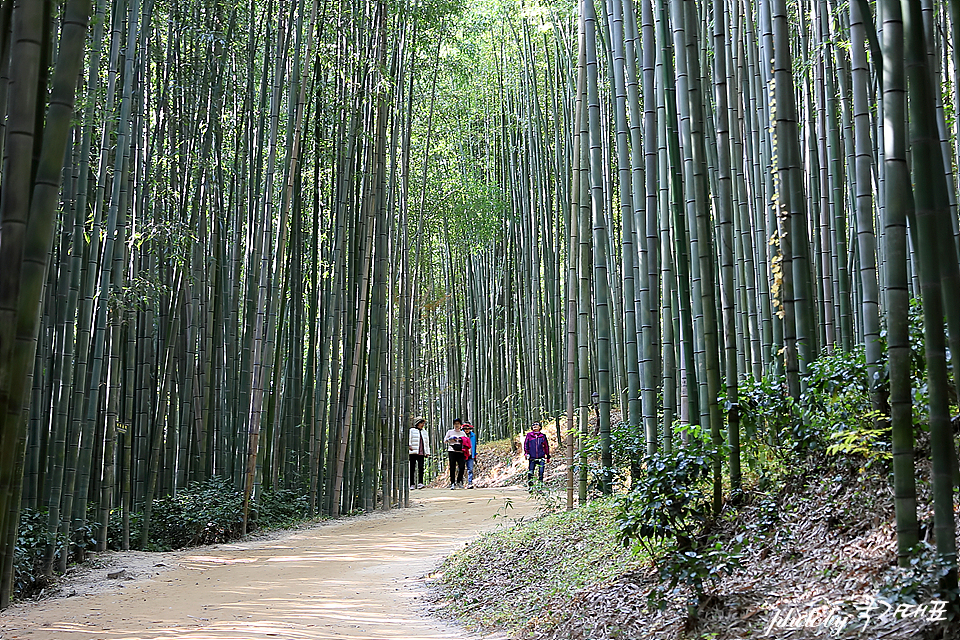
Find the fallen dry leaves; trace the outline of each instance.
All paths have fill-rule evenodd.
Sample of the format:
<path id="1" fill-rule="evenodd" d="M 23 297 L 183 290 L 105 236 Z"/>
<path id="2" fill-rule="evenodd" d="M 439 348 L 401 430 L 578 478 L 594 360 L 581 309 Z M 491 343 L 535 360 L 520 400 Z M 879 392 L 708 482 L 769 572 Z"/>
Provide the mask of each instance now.
<path id="1" fill-rule="evenodd" d="M 862 640 L 960 638 L 960 631 L 943 623 L 927 623 L 921 618 L 892 620 L 877 624 L 875 612 L 869 623 L 862 617 L 867 599 L 875 596 L 897 557 L 893 507 L 887 483 L 878 474 L 850 472 L 823 477 L 826 459 L 808 460 L 808 469 L 794 478 L 795 484 L 777 491 L 778 523 L 743 547 L 740 569 L 722 579 L 696 624 L 691 624 L 681 605 L 661 611 L 647 609 L 647 595 L 657 580 L 653 568 L 583 590 L 548 624 L 534 619 L 522 631 L 522 637 L 539 640 L 587 640 L 637 638 L 648 640 L 675 640 L 706 637 L 721 640 L 762 637 L 783 640 L 823 638 L 857 638 Z M 728 539 L 747 530 L 762 508 L 747 504 L 713 531 Z M 808 616 L 814 610 L 810 628 L 795 623 L 777 627 L 776 618 Z M 930 495 L 920 491 L 921 520 Z"/>

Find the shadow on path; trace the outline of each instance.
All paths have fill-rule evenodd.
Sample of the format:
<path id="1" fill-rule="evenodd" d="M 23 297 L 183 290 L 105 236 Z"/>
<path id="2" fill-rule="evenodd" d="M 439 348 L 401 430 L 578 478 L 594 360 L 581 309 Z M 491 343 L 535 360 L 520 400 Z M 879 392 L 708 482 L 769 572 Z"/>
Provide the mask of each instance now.
<path id="1" fill-rule="evenodd" d="M 534 513 L 535 505 L 522 490 L 512 489 L 448 490 L 428 489 L 412 492 L 413 508 L 323 523 L 273 540 L 235 543 L 193 549 L 179 554 L 177 567 L 144 581 L 122 583 L 110 592 L 17 605 L 0 616 L 0 636 L 4 640 L 155 640 L 366 639 L 445 640 L 477 637 L 460 628 L 427 618 L 425 608 L 416 601 L 423 595 L 421 577 L 432 570 L 443 557 L 459 549 L 479 532 L 499 527 L 503 519 L 493 517 L 499 513 L 514 518 Z M 508 499 L 514 508 L 504 508 Z"/>

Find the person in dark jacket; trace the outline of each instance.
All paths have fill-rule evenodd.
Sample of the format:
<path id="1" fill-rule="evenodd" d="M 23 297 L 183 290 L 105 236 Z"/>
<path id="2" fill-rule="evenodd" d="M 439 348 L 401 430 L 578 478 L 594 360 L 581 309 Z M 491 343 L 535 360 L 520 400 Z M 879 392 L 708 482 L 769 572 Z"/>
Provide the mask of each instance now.
<path id="1" fill-rule="evenodd" d="M 541 485 L 543 480 L 545 465 L 550 459 L 549 444 L 546 435 L 542 433 L 542 426 L 540 422 L 534 422 L 529 433 L 526 434 L 523 446 L 525 457 L 528 461 L 528 485 L 532 490 L 535 469 L 538 473 L 538 478 Z"/>

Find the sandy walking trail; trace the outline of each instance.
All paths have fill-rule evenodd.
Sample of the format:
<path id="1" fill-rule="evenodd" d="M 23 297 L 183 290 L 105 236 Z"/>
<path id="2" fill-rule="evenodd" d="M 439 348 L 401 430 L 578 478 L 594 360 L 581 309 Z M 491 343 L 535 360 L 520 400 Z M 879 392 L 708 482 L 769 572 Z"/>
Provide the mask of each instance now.
<path id="1" fill-rule="evenodd" d="M 270 539 L 212 546 L 149 557 L 151 578 L 134 581 L 112 581 L 110 590 L 85 596 L 81 586 L 77 596 L 18 605 L 0 613 L 0 640 L 261 640 L 367 639 L 444 640 L 475 637 L 463 629 L 430 618 L 419 600 L 424 594 L 421 578 L 432 570 L 441 559 L 480 533 L 534 512 L 536 505 L 519 489 L 423 490 L 412 492 L 413 508 L 328 522 Z M 172 568 L 152 568 L 156 562 Z"/>

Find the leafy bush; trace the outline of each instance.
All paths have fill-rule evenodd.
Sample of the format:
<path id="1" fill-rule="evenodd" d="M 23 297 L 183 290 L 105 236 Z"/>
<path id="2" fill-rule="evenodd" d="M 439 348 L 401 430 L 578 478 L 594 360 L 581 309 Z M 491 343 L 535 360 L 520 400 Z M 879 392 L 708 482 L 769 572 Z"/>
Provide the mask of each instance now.
<path id="1" fill-rule="evenodd" d="M 867 466 L 890 459 L 892 454 L 890 429 L 876 424 L 885 417 L 872 408 L 863 347 L 848 353 L 840 352 L 825 354 L 810 364 L 807 379 L 807 387 L 802 397 L 803 421 L 809 432 L 815 436 L 819 445 L 819 433 L 830 443 L 826 452 L 832 455 L 842 454 L 863 456 L 867 461 Z"/>
<path id="2" fill-rule="evenodd" d="M 707 477 L 709 470 L 707 457 L 680 450 L 672 455 L 656 454 L 649 459 L 643 476 L 638 479 L 631 491 L 621 497 L 617 517 L 620 542 L 626 546 L 634 542 L 645 544 L 647 540 L 673 540 L 681 553 L 694 547 L 693 538 L 707 518 L 709 512 L 708 497 L 699 479 Z"/>
<path id="3" fill-rule="evenodd" d="M 952 564 L 941 558 L 932 544 L 922 541 L 914 548 L 910 558 L 910 566 L 906 568 L 894 567 L 887 572 L 878 595 L 892 602 L 918 604 L 936 599 L 956 602 L 960 595 L 955 588 L 947 590 L 944 586 L 944 580 L 953 568 Z"/>
<path id="4" fill-rule="evenodd" d="M 192 483 L 175 495 L 154 500 L 150 530 L 150 545 L 159 548 L 176 548 L 221 542 L 236 538 L 241 534 L 243 494 L 235 489 L 229 478 L 215 477 L 208 480 Z"/>
<path id="5" fill-rule="evenodd" d="M 738 388 L 740 419 L 747 443 L 763 438 L 778 451 L 776 445 L 793 432 L 799 417 L 796 405 L 787 392 L 785 379 L 766 376 L 758 380 L 749 379 L 742 382 Z"/>
<path id="6" fill-rule="evenodd" d="M 631 469 L 635 461 L 643 459 L 646 454 L 646 445 L 642 430 L 631 426 L 622 421 L 611 422 L 611 453 L 614 466 L 610 469 L 604 469 L 600 463 L 601 457 L 600 436 L 592 434 L 585 439 L 583 446 L 586 450 L 588 461 L 588 472 L 590 480 L 590 492 L 600 494 L 600 481 L 606 473 L 609 477 L 613 486 L 625 486 L 630 476 Z"/>
<path id="7" fill-rule="evenodd" d="M 80 560 L 84 559 L 86 551 L 94 551 L 97 546 L 100 527 L 99 519 L 100 515 L 99 510 L 99 505 L 90 502 L 87 512 L 86 524 L 79 526 L 73 525 L 70 532 L 71 536 L 71 554 Z"/>
<path id="8" fill-rule="evenodd" d="M 117 550 L 122 548 L 123 525 L 122 518 L 122 513 L 119 507 L 111 510 L 108 526 L 107 544 L 108 548 Z M 142 525 L 142 518 L 143 514 L 140 512 L 131 512 L 130 517 L 129 531 L 131 548 L 139 548 L 140 533 Z"/>
<path id="9" fill-rule="evenodd" d="M 39 511 L 27 508 L 22 508 L 20 514 L 20 522 L 17 541 L 14 551 L 14 580 L 13 591 L 16 597 L 23 597 L 42 588 L 46 585 L 46 580 L 42 573 L 43 562 L 48 544 L 54 541 L 49 534 L 47 528 L 47 520 L 48 516 L 46 510 Z M 57 547 L 59 555 L 62 545 L 58 544 Z"/>
<path id="10" fill-rule="evenodd" d="M 802 409 L 808 416 L 810 420 L 825 425 L 824 431 L 841 430 L 850 424 L 858 424 L 864 413 L 870 410 L 868 379 L 863 348 L 859 347 L 850 352 L 837 351 L 831 354 L 823 354 L 809 365 L 806 380 L 807 387 L 803 397 Z"/>
<path id="11" fill-rule="evenodd" d="M 59 533 L 52 535 L 48 532 L 48 510 L 36 510 L 28 508 L 21 508 L 17 539 L 14 551 L 14 573 L 13 596 L 17 598 L 26 597 L 48 585 L 48 580 L 43 574 L 44 560 L 49 544 L 55 544 L 53 562 L 55 567 L 61 560 L 65 544 L 65 537 Z M 92 506 L 86 524 L 72 527 L 70 534 L 70 554 L 68 560 L 75 555 L 82 560 L 86 551 L 96 549 L 99 524 L 95 521 L 96 515 Z"/>
<path id="12" fill-rule="evenodd" d="M 825 353 L 809 364 L 800 401 L 796 402 L 788 395 L 784 379 L 766 377 L 758 381 L 746 380 L 740 386 L 741 421 L 744 427 L 747 442 L 754 441 L 754 435 L 765 434 L 774 451 L 782 456 L 794 452 L 827 451 L 832 454 L 864 455 L 872 463 L 890 456 L 890 430 L 876 427 L 877 419 L 883 417 L 873 409 L 870 398 L 868 378 L 863 347 L 850 352 Z"/>
<path id="13" fill-rule="evenodd" d="M 148 549 L 159 550 L 223 542 L 240 537 L 242 528 L 243 493 L 235 488 L 230 479 L 217 477 L 204 481 L 194 482 L 174 495 L 154 500 Z M 289 526 L 309 516 L 308 498 L 300 488 L 263 491 L 259 500 L 250 507 L 250 528 L 279 527 Z M 108 547 L 118 549 L 122 547 L 122 522 L 120 509 L 111 512 L 108 534 Z M 130 516 L 130 546 L 139 549 L 143 512 L 132 512 Z"/>
<path id="14" fill-rule="evenodd" d="M 275 489 L 262 492 L 255 505 L 251 510 L 251 518 L 258 528 L 288 526 L 296 522 L 307 518 L 309 514 L 309 503 L 308 498 L 300 489 Z"/>
<path id="15" fill-rule="evenodd" d="M 725 549 L 722 543 L 714 539 L 705 544 L 696 538 L 708 523 L 710 495 L 704 482 L 710 475 L 710 456 L 693 448 L 679 451 L 671 455 L 656 454 L 648 460 L 644 475 L 638 479 L 630 492 L 619 499 L 616 519 L 619 526 L 618 539 L 625 547 L 633 543 L 651 553 L 653 547 L 648 541 L 668 543 L 667 550 L 657 561 L 661 585 L 649 593 L 650 605 L 662 607 L 668 594 L 677 594 L 682 584 L 693 588 L 696 601 L 687 605 L 691 612 L 707 600 L 706 582 L 716 584 L 722 574 L 729 571 L 737 563 L 736 551 L 741 540 L 736 541 L 734 552 Z"/>
<path id="16" fill-rule="evenodd" d="M 831 433 L 829 437 L 832 442 L 827 449 L 827 454 L 836 455 L 842 454 L 859 456 L 866 459 L 865 467 L 869 467 L 876 463 L 892 461 L 891 433 L 889 428 L 873 428 L 865 426 L 859 426 Z M 864 418 L 871 419 L 880 415 L 876 412 L 870 411 Z"/>

